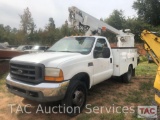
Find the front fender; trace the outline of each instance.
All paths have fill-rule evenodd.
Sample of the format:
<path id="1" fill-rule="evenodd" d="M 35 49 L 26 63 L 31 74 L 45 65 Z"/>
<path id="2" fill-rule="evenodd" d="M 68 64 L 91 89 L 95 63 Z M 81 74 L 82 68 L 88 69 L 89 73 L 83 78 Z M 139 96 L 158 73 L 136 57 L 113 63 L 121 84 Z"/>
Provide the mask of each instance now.
<path id="1" fill-rule="evenodd" d="M 64 80 L 66 80 L 70 79 L 76 75 L 76 74 L 81 73 L 87 73 L 89 76 L 89 81 L 90 79 L 89 83 L 90 83 L 89 87 L 90 89 L 93 83 L 93 76 L 92 78 L 93 74 L 93 66 L 89 66 L 88 63 L 90 62 L 83 62 L 81 63 L 76 63 L 71 65 L 65 66 L 62 67 L 64 78 Z"/>

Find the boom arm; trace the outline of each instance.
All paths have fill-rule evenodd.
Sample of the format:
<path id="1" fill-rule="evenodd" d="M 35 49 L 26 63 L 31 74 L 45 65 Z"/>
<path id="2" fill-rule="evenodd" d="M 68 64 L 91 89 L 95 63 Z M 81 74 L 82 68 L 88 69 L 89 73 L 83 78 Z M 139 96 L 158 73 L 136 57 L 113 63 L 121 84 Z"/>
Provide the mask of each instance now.
<path id="1" fill-rule="evenodd" d="M 144 46 L 146 50 L 147 52 L 148 50 L 148 52 L 156 64 L 159 65 L 160 61 L 160 37 L 158 37 L 152 33 L 146 30 L 144 30 L 141 34 L 141 39 L 145 42 Z"/>
<path id="2" fill-rule="evenodd" d="M 111 26 L 105 23 L 104 22 L 97 19 L 81 10 L 73 6 L 74 7 L 70 7 L 69 10 L 69 20 L 74 27 L 78 27 L 81 31 L 87 32 L 92 31 L 92 32 L 97 31 L 99 34 L 101 30 L 103 27 L 107 28 L 105 29 L 117 35 L 123 34 L 123 32 L 114 28 Z"/>
<path id="3" fill-rule="evenodd" d="M 118 30 L 104 22 L 99 20 L 88 14 L 77 8 L 73 6 L 68 9 L 69 11 L 69 21 L 74 28 L 78 28 L 81 31 L 85 32 L 86 35 L 99 34 L 101 33 L 102 28 L 113 33 L 117 35 L 117 41 L 118 39 L 117 46 L 120 47 L 134 47 L 134 35 L 128 31 L 126 32 L 128 33 L 124 33 L 122 30 Z"/>

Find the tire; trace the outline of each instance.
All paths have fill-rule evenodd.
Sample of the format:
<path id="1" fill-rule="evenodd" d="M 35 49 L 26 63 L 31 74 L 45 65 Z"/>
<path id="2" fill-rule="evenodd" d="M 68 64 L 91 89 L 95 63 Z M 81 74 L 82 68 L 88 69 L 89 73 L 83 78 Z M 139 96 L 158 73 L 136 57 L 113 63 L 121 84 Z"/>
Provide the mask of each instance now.
<path id="1" fill-rule="evenodd" d="M 79 114 L 83 109 L 86 104 L 87 89 L 85 84 L 79 80 L 72 80 L 69 86 L 68 85 L 68 89 L 65 97 L 62 101 L 62 105 L 66 108 L 64 108 L 65 112 L 66 113 L 70 116 L 75 116 Z"/>
<path id="2" fill-rule="evenodd" d="M 132 78 L 133 72 L 133 71 L 131 64 L 128 68 L 128 71 L 124 74 L 122 76 L 122 81 L 125 83 L 130 83 Z"/>

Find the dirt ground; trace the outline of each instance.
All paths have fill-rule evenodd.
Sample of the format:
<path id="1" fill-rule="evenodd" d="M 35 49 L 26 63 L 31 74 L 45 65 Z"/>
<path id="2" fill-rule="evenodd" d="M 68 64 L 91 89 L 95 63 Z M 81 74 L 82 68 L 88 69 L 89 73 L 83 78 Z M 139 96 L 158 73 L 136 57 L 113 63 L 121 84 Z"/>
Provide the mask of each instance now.
<path id="1" fill-rule="evenodd" d="M 0 60 L 0 76 L 7 72 L 8 72 L 9 68 L 9 63 L 8 65 L 9 61 L 10 60 Z"/>
<path id="2" fill-rule="evenodd" d="M 141 105 L 146 105 L 146 103 L 150 104 L 152 100 L 153 96 L 153 94 L 152 90 L 145 90 L 146 88 L 144 90 L 145 92 L 141 95 L 137 95 L 137 97 L 135 97 L 138 92 L 140 91 L 141 87 L 140 87 L 142 83 L 148 83 L 150 80 L 152 85 L 153 81 L 152 83 L 153 78 L 151 77 L 152 78 L 135 77 L 134 79 L 133 77 L 133 82 L 129 84 L 125 84 L 117 81 L 118 80 L 111 79 L 101 83 L 95 86 L 90 90 L 89 91 L 87 100 L 87 104 L 91 104 L 92 107 L 97 106 L 107 106 L 105 107 L 112 106 L 134 106 L 136 109 L 136 106 Z M 28 120 L 58 120 L 65 120 L 69 119 L 76 120 L 84 119 L 89 120 L 87 119 L 97 120 L 107 118 L 107 116 L 111 115 L 113 113 L 104 113 L 107 111 L 102 111 L 104 112 L 96 114 L 92 113 L 90 114 L 86 114 L 87 110 L 85 108 L 82 113 L 75 117 L 69 117 L 65 114 L 59 113 L 56 114 L 52 113 L 44 113 L 40 112 L 36 113 L 37 111 L 38 106 L 40 105 L 43 107 L 43 111 L 48 111 L 49 107 L 58 106 L 58 103 L 39 103 L 28 100 L 11 94 L 8 92 L 3 80 L 1 81 L 0 96 L 1 101 L 0 110 L 0 120 L 23 120 L 21 119 Z M 125 114 L 124 116 L 119 119 L 120 120 L 130 120 L 134 119 L 134 114 Z M 25 106 L 27 106 L 26 112 L 27 111 L 32 112 L 28 114 L 26 113 L 25 112 Z M 137 91 L 137 93 L 136 93 L 132 95 L 132 91 L 134 93 L 133 91 Z M 143 99 L 144 101 L 140 100 Z"/>
<path id="3" fill-rule="evenodd" d="M 93 113 L 87 114 L 89 111 L 85 108 L 82 112 L 82 113 L 74 117 L 70 117 L 63 113 L 52 113 L 54 112 L 47 113 L 47 111 L 51 108 L 60 104 L 56 103 L 40 103 L 28 100 L 14 95 L 8 92 L 8 91 L 5 85 L 5 78 L 7 74 L 4 74 L 7 70 L 8 65 L 6 61 L 0 66 L 1 71 L 0 82 L 0 98 L 1 102 L 0 109 L 0 120 L 36 120 L 71 120 L 116 120 L 138 120 L 136 114 L 136 110 L 138 105 L 150 105 L 153 99 L 154 94 L 152 85 L 153 87 L 154 76 L 140 76 L 134 77 L 131 83 L 127 84 L 120 82 L 120 81 L 113 78 L 105 81 L 95 86 L 88 92 L 87 103 L 92 109 L 96 106 L 100 107 L 101 106 L 110 107 L 119 106 L 123 107 L 124 106 L 133 106 L 135 112 L 131 114 L 132 113 L 127 113 L 123 114 L 123 113 L 118 114 L 113 113 L 113 110 L 111 113 L 107 113 L 104 108 L 100 113 L 100 110 L 96 110 L 97 113 Z M 42 106 L 43 111 L 37 112 L 38 105 Z M 30 113 L 28 113 L 24 112 L 26 111 Z"/>

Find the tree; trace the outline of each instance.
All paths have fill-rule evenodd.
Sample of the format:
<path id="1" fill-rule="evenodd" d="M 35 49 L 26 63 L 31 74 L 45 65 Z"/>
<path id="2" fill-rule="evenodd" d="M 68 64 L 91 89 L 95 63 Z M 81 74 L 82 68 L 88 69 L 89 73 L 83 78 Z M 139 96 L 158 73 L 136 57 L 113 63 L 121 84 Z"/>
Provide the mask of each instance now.
<path id="1" fill-rule="evenodd" d="M 48 21 L 49 21 L 49 22 L 45 28 L 44 34 L 42 35 L 45 35 L 45 41 L 42 42 L 44 43 L 45 42 L 49 44 L 53 43 L 55 40 L 55 25 L 54 20 L 51 16 Z"/>
<path id="2" fill-rule="evenodd" d="M 11 32 L 11 27 L 8 25 L 4 27 L 5 31 L 9 33 Z"/>
<path id="3" fill-rule="evenodd" d="M 68 21 L 66 19 L 65 24 L 62 25 L 61 30 L 63 36 L 70 36 L 70 30 L 68 26 Z"/>
<path id="4" fill-rule="evenodd" d="M 34 30 L 35 30 L 36 26 L 34 22 L 33 21 L 30 25 L 30 29 L 28 30 L 30 30 L 30 34 L 33 34 Z"/>
<path id="5" fill-rule="evenodd" d="M 110 16 L 108 16 L 110 17 L 104 20 L 106 23 L 119 30 L 123 30 L 124 28 L 125 20 L 126 22 L 124 15 L 123 16 L 123 11 L 121 10 L 114 10 Z M 107 31 L 103 32 L 102 31 L 102 35 L 106 37 L 107 37 L 110 42 L 116 42 L 117 41 L 116 36 L 116 35 Z"/>
<path id="6" fill-rule="evenodd" d="M 20 14 L 21 22 L 20 20 L 21 26 L 21 28 L 24 34 L 27 34 L 27 32 L 34 30 L 35 26 L 36 27 L 33 21 L 33 19 L 30 11 L 29 10 L 28 6 L 25 10 L 24 8 L 24 12 L 21 16 Z"/>
<path id="7" fill-rule="evenodd" d="M 54 31 L 56 27 L 54 21 L 52 17 L 50 18 L 49 19 L 49 23 L 46 28 L 47 28 L 48 31 Z"/>
<path id="8" fill-rule="evenodd" d="M 2 24 L 0 24 L 0 42 L 4 42 L 3 38 L 5 33 L 4 25 Z"/>
<path id="9" fill-rule="evenodd" d="M 140 37 L 140 33 L 145 29 L 153 30 L 154 32 L 154 27 L 152 25 L 148 24 L 141 20 L 137 18 L 130 18 L 126 19 L 126 21 L 124 27 L 131 30 L 131 34 L 132 32 L 135 36 L 135 42 L 143 42 Z"/>
<path id="10" fill-rule="evenodd" d="M 15 34 L 18 32 L 17 28 L 13 28 L 11 32 Z"/>
<path id="11" fill-rule="evenodd" d="M 110 16 L 108 16 L 110 17 L 106 19 L 105 22 L 117 29 L 121 30 L 122 28 L 123 30 L 123 25 L 125 22 L 125 18 L 123 14 L 123 11 L 121 10 L 114 10 Z"/>
<path id="12" fill-rule="evenodd" d="M 160 23 L 160 0 L 138 0 L 133 3 L 133 7 L 137 12 L 139 19 L 140 19 L 146 22 L 147 23 L 151 24 L 155 26 L 158 26 Z"/>

